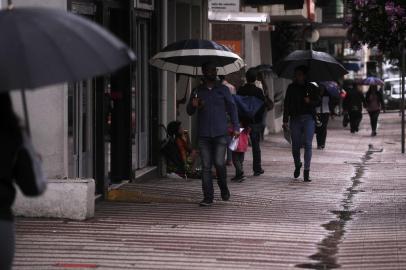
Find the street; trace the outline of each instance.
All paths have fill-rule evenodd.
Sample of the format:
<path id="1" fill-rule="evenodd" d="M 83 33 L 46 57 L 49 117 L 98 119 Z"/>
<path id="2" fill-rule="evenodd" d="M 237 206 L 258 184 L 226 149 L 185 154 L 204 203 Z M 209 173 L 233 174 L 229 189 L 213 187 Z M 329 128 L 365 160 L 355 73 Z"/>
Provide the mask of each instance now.
<path id="1" fill-rule="evenodd" d="M 263 163 L 265 174 L 258 177 L 251 177 L 243 183 L 230 183 L 231 197 L 230 202 L 222 202 L 216 186 L 216 201 L 211 208 L 200 208 L 197 204 L 201 199 L 201 180 L 156 179 L 133 183 L 121 187 L 121 192 L 140 196 L 131 202 L 104 201 L 97 204 L 95 218 L 83 222 L 55 219 L 17 218 L 15 269 L 210 269 L 406 269 L 406 159 L 400 152 L 400 119 L 397 113 L 381 114 L 377 137 L 370 137 L 369 118 L 365 113 L 359 134 L 352 134 L 341 126 L 340 118 L 331 122 L 325 151 L 313 149 L 312 182 L 308 183 L 293 179 L 293 164 L 289 146 L 280 134 L 274 134 L 266 138 L 262 146 Z M 251 175 L 251 155 L 247 154 L 246 175 Z M 233 176 L 233 167 L 228 167 L 229 178 Z"/>

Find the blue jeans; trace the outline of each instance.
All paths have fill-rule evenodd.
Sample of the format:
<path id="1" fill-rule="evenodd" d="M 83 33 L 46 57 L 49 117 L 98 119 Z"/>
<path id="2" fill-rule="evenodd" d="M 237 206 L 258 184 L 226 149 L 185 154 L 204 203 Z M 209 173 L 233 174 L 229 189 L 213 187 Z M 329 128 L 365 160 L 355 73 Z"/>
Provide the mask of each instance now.
<path id="1" fill-rule="evenodd" d="M 227 146 L 226 151 L 226 158 L 227 162 L 231 162 L 232 160 L 232 153 L 231 148 L 230 150 Z M 232 136 L 227 136 L 227 144 L 228 146 L 231 142 L 232 138 Z"/>
<path id="2" fill-rule="evenodd" d="M 312 143 L 315 130 L 315 121 L 313 115 L 306 114 L 296 117 L 290 121 L 291 136 L 292 142 L 292 153 L 294 161 L 296 167 L 299 167 L 301 163 L 301 154 L 300 147 L 304 144 L 304 170 L 310 170 L 311 161 L 312 155 Z"/>
<path id="3" fill-rule="evenodd" d="M 227 145 L 227 140 L 226 136 L 213 137 L 215 138 L 207 137 L 200 137 L 198 142 L 199 146 L 200 153 L 202 165 L 202 187 L 205 200 L 212 201 L 214 197 L 213 182 L 212 178 L 213 178 L 211 169 L 214 164 L 217 174 L 218 180 L 218 184 L 222 192 L 226 192 L 228 190 L 226 178 L 227 178 L 227 174 L 225 162 L 225 158 Z"/>

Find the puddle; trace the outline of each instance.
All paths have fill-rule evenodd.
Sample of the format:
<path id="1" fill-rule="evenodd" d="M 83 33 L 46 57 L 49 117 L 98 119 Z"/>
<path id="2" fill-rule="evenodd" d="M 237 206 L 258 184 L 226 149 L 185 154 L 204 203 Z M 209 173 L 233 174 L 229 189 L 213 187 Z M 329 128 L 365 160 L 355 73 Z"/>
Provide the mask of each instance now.
<path id="1" fill-rule="evenodd" d="M 318 252 L 308 257 L 316 262 L 310 263 L 299 264 L 295 267 L 306 269 L 314 269 L 321 270 L 336 269 L 342 267 L 338 264 L 336 256 L 339 249 L 339 245 L 345 234 L 345 228 L 348 222 L 352 220 L 353 216 L 361 212 L 352 210 L 354 196 L 360 192 L 365 192 L 362 190 L 357 190 L 358 186 L 363 182 L 361 180 L 364 175 L 366 170 L 366 163 L 371 160 L 374 152 L 378 152 L 373 147 L 373 145 L 369 145 L 369 148 L 362 157 L 360 163 L 353 163 L 355 170 L 354 176 L 351 179 L 352 185 L 346 189 L 341 205 L 341 209 L 338 211 L 331 211 L 331 213 L 335 214 L 336 218 L 321 226 L 330 232 L 322 241 L 318 243 Z"/>

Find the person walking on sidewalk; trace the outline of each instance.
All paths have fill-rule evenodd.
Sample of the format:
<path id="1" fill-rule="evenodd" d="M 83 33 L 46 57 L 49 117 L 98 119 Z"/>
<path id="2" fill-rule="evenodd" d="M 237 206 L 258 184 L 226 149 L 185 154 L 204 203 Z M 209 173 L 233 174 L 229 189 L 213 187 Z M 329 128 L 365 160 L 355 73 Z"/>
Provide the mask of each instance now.
<path id="1" fill-rule="evenodd" d="M 261 147 L 260 149 L 261 134 L 263 131 L 263 127 L 264 123 L 263 119 L 265 114 L 265 102 L 264 105 L 258 110 L 253 119 L 242 119 L 242 120 L 250 123 L 251 132 L 250 135 L 252 149 L 253 161 L 253 168 L 254 176 L 258 176 L 264 173 L 261 163 Z M 258 76 L 256 68 L 250 68 L 246 73 L 246 77 L 247 83 L 243 86 L 238 89 L 237 95 L 244 96 L 253 96 L 263 101 L 265 101 L 264 91 L 255 85 Z"/>
<path id="2" fill-rule="evenodd" d="M 355 133 L 359 131 L 359 126 L 361 122 L 362 118 L 362 110 L 365 99 L 361 89 L 358 85 L 354 83 L 347 91 L 347 95 L 343 103 L 343 108 L 348 112 L 350 123 L 350 129 L 351 133 Z"/>
<path id="3" fill-rule="evenodd" d="M 320 102 L 320 94 L 318 88 L 306 80 L 307 67 L 303 66 L 300 66 L 295 69 L 294 82 L 289 85 L 286 94 L 284 102 L 283 128 L 287 130 L 290 126 L 291 133 L 292 151 L 295 167 L 294 174 L 294 178 L 298 178 L 300 175 L 300 171 L 302 166 L 300 149 L 304 141 L 304 181 L 310 182 L 310 169 L 312 154 L 312 143 L 315 130 L 315 117 L 316 113 L 315 108 Z"/>
<path id="4" fill-rule="evenodd" d="M 247 123 L 241 122 L 241 125 L 242 129 L 238 138 L 238 142 L 232 152 L 232 156 L 233 164 L 235 168 L 235 176 L 230 180 L 232 181 L 240 183 L 246 180 L 246 178 L 244 172 L 244 167 L 243 167 L 245 156 L 245 152 L 247 151 L 248 147 L 249 136 L 251 129 L 249 128 Z"/>
<path id="5" fill-rule="evenodd" d="M 16 189 L 14 184 L 17 184 L 21 190 L 25 195 L 32 196 L 40 195 L 45 189 L 46 184 L 41 171 L 38 157 L 33 155 L 33 148 L 27 136 L 22 131 L 19 125 L 17 117 L 14 112 L 12 106 L 11 99 L 8 93 L 1 93 L 0 98 L 0 165 L 0 240 L 0 270 L 7 270 L 12 269 L 12 265 L 14 254 L 15 237 L 13 217 L 11 207 L 15 199 Z"/>
<path id="6" fill-rule="evenodd" d="M 329 120 L 332 110 L 330 109 L 334 109 L 335 105 L 334 104 L 334 99 L 329 93 L 326 89 L 326 88 L 322 83 L 320 86 L 320 93 L 321 101 L 320 105 L 316 108 L 316 112 L 319 120 L 320 120 L 320 125 L 316 127 L 316 135 L 317 145 L 318 149 L 322 150 L 324 149 L 326 144 L 327 130 Z"/>
<path id="7" fill-rule="evenodd" d="M 228 88 L 219 81 L 217 81 L 217 67 L 212 63 L 205 63 L 202 67 L 204 78 L 203 84 L 193 90 L 187 108 L 187 112 L 190 116 L 198 112 L 198 142 L 202 165 L 203 172 L 202 177 L 202 186 L 204 198 L 202 202 L 200 202 L 200 206 L 210 206 L 214 198 L 214 194 L 211 167 L 212 168 L 213 163 L 216 168 L 218 179 L 218 184 L 221 191 L 221 196 L 224 201 L 230 200 L 230 193 L 227 184 L 227 175 L 225 163 L 225 159 L 227 144 L 227 112 L 230 117 L 233 125 L 234 136 L 239 137 L 239 125 L 237 109 L 233 99 Z"/>
<path id="8" fill-rule="evenodd" d="M 376 85 L 371 85 L 369 88 L 368 92 L 366 94 L 365 102 L 365 106 L 369 114 L 371 127 L 372 131 L 371 136 L 376 136 L 377 134 L 376 130 L 377 128 L 377 124 L 380 112 L 384 107 L 383 95 L 382 94 L 378 89 Z"/>

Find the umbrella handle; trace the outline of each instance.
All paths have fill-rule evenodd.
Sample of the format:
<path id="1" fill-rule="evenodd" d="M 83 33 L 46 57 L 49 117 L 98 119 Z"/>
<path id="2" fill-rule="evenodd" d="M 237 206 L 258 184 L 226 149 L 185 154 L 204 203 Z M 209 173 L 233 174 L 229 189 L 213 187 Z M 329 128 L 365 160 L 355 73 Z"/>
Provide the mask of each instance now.
<path id="1" fill-rule="evenodd" d="M 26 94 L 24 89 L 21 89 L 21 91 L 23 107 L 24 116 L 26 129 L 28 135 L 31 136 L 30 125 L 30 123 L 28 113 L 27 103 L 26 98 Z"/>

